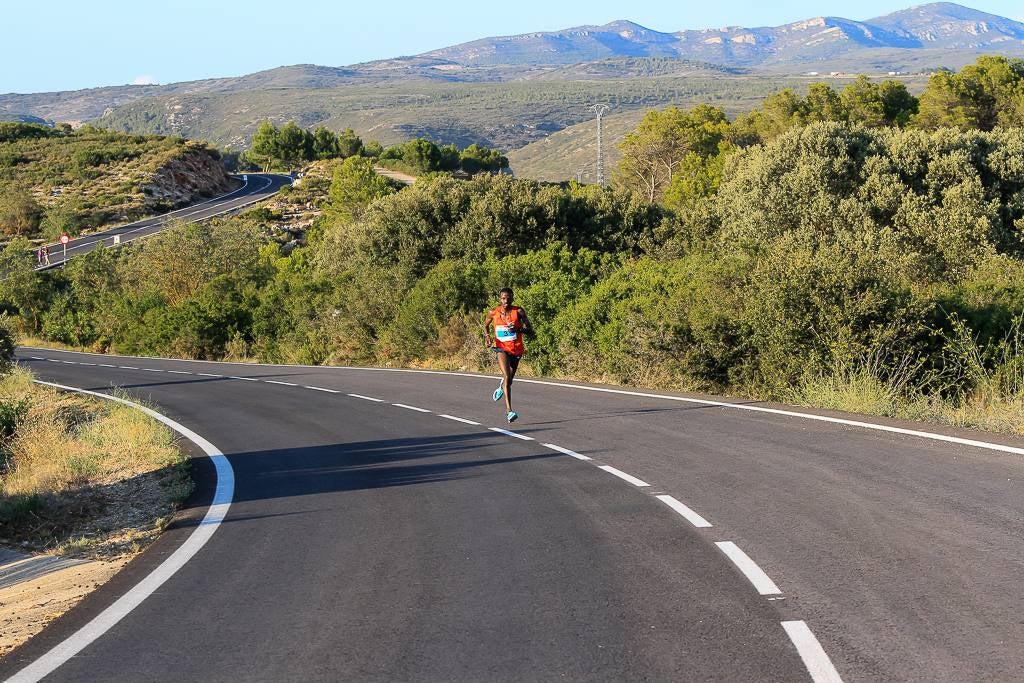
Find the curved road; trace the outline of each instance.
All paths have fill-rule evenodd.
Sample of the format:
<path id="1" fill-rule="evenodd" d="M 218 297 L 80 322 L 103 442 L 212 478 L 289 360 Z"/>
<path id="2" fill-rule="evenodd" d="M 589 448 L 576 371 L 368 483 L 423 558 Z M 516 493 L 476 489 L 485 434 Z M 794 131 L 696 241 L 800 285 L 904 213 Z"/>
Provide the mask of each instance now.
<path id="1" fill-rule="evenodd" d="M 1024 679 L 1024 486 L 1024 441 L 937 428 L 953 442 L 788 414 L 757 404 L 719 405 L 677 395 L 626 393 L 557 383 L 517 381 L 516 403 L 522 419 L 510 428 L 489 398 L 495 379 L 483 376 L 365 369 L 246 365 L 118 357 L 21 348 L 18 361 L 45 380 L 101 391 L 120 385 L 218 446 L 235 469 L 234 501 L 206 546 L 135 609 L 49 676 L 48 680 L 808 680 L 1010 681 Z M 192 532 L 210 497 L 214 479 L 208 459 L 196 460 L 202 487 L 178 523 L 124 571 L 33 640 L 0 661 L 0 679 L 35 661 L 147 575 Z M 1003 442 L 1011 453 L 955 441 L 956 436 Z"/>
<path id="2" fill-rule="evenodd" d="M 101 232 L 80 237 L 70 241 L 65 252 L 61 244 L 51 244 L 50 264 L 36 269 L 41 270 L 60 266 L 67 260 L 94 250 L 101 244 L 108 247 L 124 244 L 161 231 L 178 220 L 199 221 L 237 210 L 248 205 L 268 198 L 279 191 L 281 187 L 292 182 L 290 176 L 275 174 L 247 174 L 241 187 L 229 193 L 160 215 Z"/>

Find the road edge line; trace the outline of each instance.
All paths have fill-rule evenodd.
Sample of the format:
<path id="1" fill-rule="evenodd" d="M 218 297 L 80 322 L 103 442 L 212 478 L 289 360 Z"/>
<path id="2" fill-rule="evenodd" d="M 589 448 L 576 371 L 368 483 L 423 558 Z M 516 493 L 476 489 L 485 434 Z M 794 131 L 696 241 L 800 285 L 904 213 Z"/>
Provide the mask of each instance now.
<path id="1" fill-rule="evenodd" d="M 33 380 L 38 384 L 63 390 L 94 396 L 133 407 L 162 423 L 191 441 L 206 453 L 215 466 L 217 482 L 213 499 L 206 514 L 193 532 L 172 554 L 137 584 L 72 635 L 8 679 L 6 683 L 26 683 L 38 681 L 51 673 L 113 627 L 177 572 L 208 542 L 223 520 L 232 502 L 234 491 L 234 471 L 225 455 L 209 441 L 177 422 L 153 410 L 134 402 L 107 394 L 39 380 Z"/>

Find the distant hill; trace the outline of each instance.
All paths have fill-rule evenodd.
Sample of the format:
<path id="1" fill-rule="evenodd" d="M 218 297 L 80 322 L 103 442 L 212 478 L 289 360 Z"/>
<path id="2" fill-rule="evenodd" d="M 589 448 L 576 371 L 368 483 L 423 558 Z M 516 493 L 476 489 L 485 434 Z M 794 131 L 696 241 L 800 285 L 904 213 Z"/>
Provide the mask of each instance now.
<path id="1" fill-rule="evenodd" d="M 429 52 L 424 55 L 468 66 L 504 64 L 571 64 L 615 57 L 667 57 L 714 63 L 729 67 L 748 67 L 764 65 L 802 66 L 811 63 L 822 62 L 866 49 L 905 50 L 940 48 L 945 50 L 994 51 L 1009 54 L 1024 54 L 1024 24 L 1008 19 L 951 3 L 932 3 L 865 21 L 857 21 L 836 17 L 816 17 L 776 27 L 749 28 L 731 27 L 665 33 L 649 29 L 629 21 L 617 21 L 601 26 L 582 26 L 551 32 L 534 33 L 483 39 Z"/>
<path id="2" fill-rule="evenodd" d="M 421 135 L 462 145 L 476 142 L 508 152 L 585 120 L 588 104 L 605 101 L 622 111 L 704 99 L 712 103 L 742 100 L 797 75 L 813 73 L 926 74 L 938 67 L 960 68 L 985 52 L 1024 57 L 1024 23 L 948 3 L 934 3 L 863 21 L 831 17 L 817 17 L 776 27 L 747 28 L 739 27 L 661 32 L 628 21 L 511 36 L 486 38 L 421 54 L 339 67 L 294 64 L 242 76 L 163 85 L 105 87 L 69 92 L 0 95 L 0 120 L 86 122 L 128 132 L 173 134 L 201 138 L 237 149 L 246 147 L 260 119 L 281 124 L 291 119 L 304 126 L 324 125 L 336 131 L 350 126 L 363 136 L 389 144 Z"/>

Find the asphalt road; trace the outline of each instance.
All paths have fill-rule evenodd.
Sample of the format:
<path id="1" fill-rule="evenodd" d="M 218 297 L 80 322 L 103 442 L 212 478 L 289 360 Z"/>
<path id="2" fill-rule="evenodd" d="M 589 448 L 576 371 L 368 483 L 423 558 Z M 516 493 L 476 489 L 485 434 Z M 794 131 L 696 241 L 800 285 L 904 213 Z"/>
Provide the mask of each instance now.
<path id="1" fill-rule="evenodd" d="M 121 226 L 102 232 L 80 237 L 69 241 L 66 249 L 59 243 L 49 245 L 51 253 L 49 266 L 44 265 L 37 269 L 57 268 L 67 260 L 94 250 L 101 244 L 107 247 L 124 244 L 158 232 L 179 221 L 192 222 L 202 220 L 233 211 L 253 203 L 269 198 L 283 186 L 291 183 L 290 176 L 275 174 L 247 174 L 241 187 L 229 193 L 154 217 Z"/>
<path id="2" fill-rule="evenodd" d="M 196 363 L 20 349 L 19 360 L 43 379 L 100 391 L 121 385 L 214 443 L 227 455 L 235 474 L 234 501 L 207 545 L 131 613 L 52 674 L 48 680 L 811 680 L 855 680 L 1024 681 L 1024 455 L 737 407 L 516 381 L 515 403 L 521 421 L 504 425 L 502 407 L 489 401 L 495 378 L 437 373 Z M 52 648 L 151 571 L 193 530 L 213 487 L 207 460 L 196 460 L 202 489 L 177 525 L 125 571 L 33 640 L 0 661 L 0 677 L 5 679 Z M 1022 440 L 937 428 L 939 433 L 1023 447 Z M 735 563 L 738 548 L 763 575 Z M 822 647 L 816 660 L 805 635 Z M 688 507 L 672 509 L 662 495 Z M 790 638 L 794 623 L 808 631 Z"/>

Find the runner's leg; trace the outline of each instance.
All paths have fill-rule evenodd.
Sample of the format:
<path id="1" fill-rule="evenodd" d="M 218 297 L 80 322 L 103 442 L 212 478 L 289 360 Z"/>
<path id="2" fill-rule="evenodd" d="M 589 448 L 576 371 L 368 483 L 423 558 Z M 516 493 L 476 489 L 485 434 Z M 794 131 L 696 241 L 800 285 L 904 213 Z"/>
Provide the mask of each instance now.
<path id="1" fill-rule="evenodd" d="M 510 366 L 508 355 L 504 352 L 499 352 L 497 355 L 503 378 L 504 398 L 507 411 L 512 412 L 511 401 L 511 387 L 513 371 Z"/>

